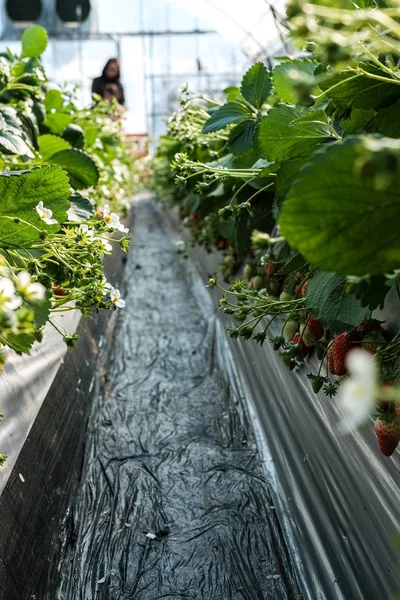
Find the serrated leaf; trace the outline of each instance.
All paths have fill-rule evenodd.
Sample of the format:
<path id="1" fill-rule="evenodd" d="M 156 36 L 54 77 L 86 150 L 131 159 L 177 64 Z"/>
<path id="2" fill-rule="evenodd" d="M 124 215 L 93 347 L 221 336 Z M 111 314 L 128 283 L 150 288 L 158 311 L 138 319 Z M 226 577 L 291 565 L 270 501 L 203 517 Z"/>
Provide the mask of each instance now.
<path id="1" fill-rule="evenodd" d="M 0 334 L 0 343 L 9 347 L 13 350 L 18 353 L 28 353 L 32 347 L 35 340 L 34 336 L 30 334 L 22 333 L 18 334 L 9 332 L 11 333 L 5 334 Z"/>
<path id="2" fill-rule="evenodd" d="M 43 166 L 28 171 L 14 172 L 0 175 L 0 240 L 2 245 L 15 246 L 28 246 L 39 239 L 41 230 L 57 232 L 60 228 L 60 224 L 66 220 L 70 194 L 70 187 L 67 174 L 61 169 L 57 167 Z M 59 222 L 54 225 L 47 225 L 40 218 L 35 208 L 40 201 L 43 201 L 45 207 L 53 211 L 53 217 Z"/>
<path id="3" fill-rule="evenodd" d="M 318 144 L 334 136 L 329 127 L 325 113 L 320 110 L 305 113 L 294 107 L 286 105 L 281 105 L 270 110 L 267 115 L 262 118 L 254 137 L 254 147 L 259 156 L 272 162 L 287 160 L 299 156 L 307 156 L 316 148 Z"/>
<path id="4" fill-rule="evenodd" d="M 47 47 L 48 39 L 47 33 L 45 29 L 38 25 L 34 25 L 27 28 L 24 33 L 22 37 L 22 57 L 37 57 L 41 55 Z"/>
<path id="5" fill-rule="evenodd" d="M 238 102 L 228 102 L 216 110 L 205 123 L 202 130 L 203 133 L 209 133 L 217 131 L 224 128 L 231 123 L 237 123 L 252 116 L 252 112 L 248 107 Z"/>
<path id="6" fill-rule="evenodd" d="M 62 150 L 51 156 L 49 160 L 52 164 L 56 164 L 64 168 L 69 174 L 71 186 L 75 189 L 86 189 L 96 184 L 98 180 L 99 176 L 98 168 L 92 159 L 83 152 L 77 149 L 72 148 L 70 149 Z"/>
<path id="7" fill-rule="evenodd" d="M 256 121 L 253 119 L 246 119 L 233 127 L 230 133 L 228 141 L 229 148 L 232 153 L 236 155 L 244 154 L 246 152 L 252 149 L 253 142 L 253 138 L 256 128 Z"/>
<path id="8" fill-rule="evenodd" d="M 20 134 L 21 128 L 21 123 L 16 111 L 13 107 L 9 106 L 4 106 L 0 108 L 1 117 L 4 121 L 6 125 L 8 130 L 12 131 L 17 134 Z M 5 125 L 1 124 L 1 129 L 3 129 Z"/>
<path id="9" fill-rule="evenodd" d="M 349 118 L 344 118 L 340 120 L 340 126 L 346 135 L 356 135 L 360 134 L 365 131 L 368 127 L 374 120 L 376 116 L 376 112 L 372 109 L 367 110 L 352 108 Z"/>
<path id="10" fill-rule="evenodd" d="M 257 109 L 260 109 L 266 101 L 270 93 L 272 86 L 271 77 L 264 64 L 260 62 L 255 64 L 247 71 L 242 80 L 240 90 L 243 97 L 253 106 Z"/>
<path id="11" fill-rule="evenodd" d="M 275 89 L 281 101 L 291 104 L 299 104 L 300 86 L 308 89 L 310 94 L 317 94 L 319 90 L 314 77 L 314 72 L 317 65 L 308 59 L 296 59 L 292 60 L 286 60 L 275 66 L 272 72 L 272 77 Z"/>
<path id="12" fill-rule="evenodd" d="M 359 301 L 352 295 L 346 295 L 346 289 L 347 281 L 345 277 L 341 277 L 335 274 L 337 273 L 321 272 L 312 278 L 307 287 L 305 295 L 306 305 L 311 311 L 314 317 L 321 319 L 324 328 L 328 328 L 334 333 L 352 330 L 362 322 L 369 312 L 367 309 L 362 307 Z"/>
<path id="13" fill-rule="evenodd" d="M 89 219 L 93 215 L 95 211 L 95 207 L 93 202 L 86 198 L 84 198 L 80 193 L 76 193 L 71 196 L 70 201 L 71 205 L 68 211 L 68 220 L 74 222 L 85 221 Z"/>
<path id="14" fill-rule="evenodd" d="M 30 158 L 35 157 L 31 150 L 22 137 L 18 136 L 14 133 L 6 129 L 0 132 L 0 151 L 6 154 L 22 156 L 27 156 Z"/>
<path id="15" fill-rule="evenodd" d="M 44 161 L 47 161 L 52 156 L 58 152 L 67 149 L 71 148 L 70 144 L 67 141 L 60 137 L 52 134 L 45 134 L 40 136 L 39 137 L 39 151 Z"/>
<path id="16" fill-rule="evenodd" d="M 291 246 L 298 249 L 310 263 L 323 269 L 345 275 L 358 275 L 383 273 L 400 267 L 400 237 L 398 225 L 400 218 L 400 173 L 398 168 L 386 173 L 383 188 L 376 185 L 375 177 L 360 169 L 365 160 L 372 169 L 375 161 L 381 177 L 382 162 L 391 158 L 400 162 L 400 142 L 386 138 L 363 137 L 348 138 L 343 144 L 334 144 L 314 155 L 312 163 L 304 168 L 285 199 L 280 220 L 281 231 Z"/>

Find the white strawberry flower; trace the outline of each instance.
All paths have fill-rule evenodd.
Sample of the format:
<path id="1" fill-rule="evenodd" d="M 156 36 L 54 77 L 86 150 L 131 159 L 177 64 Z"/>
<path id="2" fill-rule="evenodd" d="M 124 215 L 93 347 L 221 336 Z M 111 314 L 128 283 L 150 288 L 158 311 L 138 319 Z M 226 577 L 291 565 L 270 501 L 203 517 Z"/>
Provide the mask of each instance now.
<path id="1" fill-rule="evenodd" d="M 97 242 L 98 241 L 100 245 L 100 250 L 102 254 L 111 254 L 112 250 L 112 245 L 106 240 L 102 238 L 98 238 Z"/>
<path id="2" fill-rule="evenodd" d="M 85 224 L 81 224 L 77 229 L 77 235 L 81 237 L 80 241 L 83 242 L 89 243 L 94 240 L 95 234 L 95 232 L 93 228 L 89 228 L 89 226 Z"/>
<path id="3" fill-rule="evenodd" d="M 125 301 L 121 298 L 121 294 L 119 290 L 111 286 L 109 292 L 110 297 L 112 302 L 116 307 L 121 308 L 125 307 Z"/>
<path id="4" fill-rule="evenodd" d="M 40 201 L 36 207 L 35 208 L 41 220 L 42 220 L 48 225 L 50 225 L 57 224 L 57 220 L 52 218 L 53 213 L 52 210 L 48 209 L 44 207 L 43 201 Z"/>
<path id="5" fill-rule="evenodd" d="M 130 230 L 125 227 L 121 222 L 120 224 L 120 219 L 118 215 L 114 212 L 110 212 L 110 208 L 109 205 L 105 205 L 103 209 L 102 208 L 103 218 L 107 227 L 111 229 L 120 231 L 121 232 L 126 233 Z"/>
<path id="6" fill-rule="evenodd" d="M 37 301 L 45 299 L 45 287 L 38 282 L 32 282 L 30 274 L 25 271 L 21 271 L 16 277 L 16 287 L 19 294 L 24 298 L 31 301 Z"/>
<path id="7" fill-rule="evenodd" d="M 16 290 L 13 282 L 7 277 L 0 277 L 0 308 L 5 312 L 17 310 L 21 306 L 22 302 L 22 298 L 16 294 Z"/>
<path id="8" fill-rule="evenodd" d="M 345 417 L 339 422 L 339 427 L 343 433 L 347 433 L 358 427 L 364 423 L 372 413 L 376 403 L 377 385 L 377 371 L 373 356 L 365 350 L 361 349 L 354 349 L 347 354 L 346 363 L 349 373 L 348 377 L 339 388 L 338 403 L 345 413 Z"/>

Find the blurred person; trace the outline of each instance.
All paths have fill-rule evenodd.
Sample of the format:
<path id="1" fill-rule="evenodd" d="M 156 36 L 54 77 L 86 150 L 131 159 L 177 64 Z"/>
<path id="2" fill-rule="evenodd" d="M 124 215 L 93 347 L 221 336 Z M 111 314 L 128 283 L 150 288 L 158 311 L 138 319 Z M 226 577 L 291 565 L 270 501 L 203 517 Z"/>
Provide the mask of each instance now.
<path id="1" fill-rule="evenodd" d="M 101 76 L 94 79 L 92 85 L 92 94 L 96 94 L 107 100 L 113 100 L 115 97 L 120 105 L 124 105 L 125 103 L 124 89 L 120 81 L 120 63 L 118 58 L 112 58 L 107 61 Z M 111 88 L 108 86 L 114 86 Z"/>

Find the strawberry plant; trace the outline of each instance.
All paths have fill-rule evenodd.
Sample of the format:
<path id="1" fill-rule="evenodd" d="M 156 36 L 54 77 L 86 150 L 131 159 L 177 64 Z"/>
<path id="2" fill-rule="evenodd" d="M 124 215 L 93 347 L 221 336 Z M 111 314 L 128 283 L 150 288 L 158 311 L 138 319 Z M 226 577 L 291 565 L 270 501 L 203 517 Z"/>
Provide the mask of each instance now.
<path id="1" fill-rule="evenodd" d="M 46 325 L 53 326 L 63 337 L 68 347 L 75 346 L 77 337 L 65 331 L 57 319 L 57 313 L 79 309 L 85 316 L 101 308 L 112 309 L 125 306 L 120 294 L 104 277 L 103 256 L 111 253 L 113 245 L 117 244 L 126 252 L 128 243 L 128 231 L 121 222 L 117 212 L 127 213 L 126 199 L 133 191 L 132 161 L 129 147 L 123 136 L 121 120 L 113 118 L 117 107 L 107 101 L 82 109 L 76 105 L 73 90 L 59 89 L 49 83 L 39 57 L 47 45 L 47 34 L 43 28 L 34 25 L 23 33 L 21 55 L 14 55 L 8 49 L 0 57 L 0 366 L 5 362 L 8 348 L 20 353 L 28 353 L 35 342 L 40 342 Z M 0 454 L 0 465 L 6 458 Z"/>
<path id="2" fill-rule="evenodd" d="M 272 343 L 290 369 L 297 369 L 313 352 L 321 360 L 319 370 L 308 374 L 313 389 L 333 397 L 339 390 L 339 398 L 348 415 L 348 422 L 358 427 L 381 401 L 397 408 L 400 340 L 389 327 L 386 308 L 389 301 L 398 301 L 400 269 L 399 238 L 400 130 L 398 112 L 400 101 L 400 46 L 399 7 L 393 3 L 377 0 L 349 3 L 336 0 L 290 0 L 287 11 L 291 42 L 299 49 L 298 57 L 282 57 L 270 71 L 261 63 L 254 64 L 243 77 L 239 87 L 226 89 L 216 100 L 183 91 L 179 110 L 170 118 L 167 134 L 161 139 L 152 166 L 153 186 L 160 199 L 176 206 L 195 243 L 224 252 L 221 274 L 211 278 L 209 285 L 221 288 L 221 310 L 237 322 L 229 330 L 230 336 Z M 397 433 L 397 410 L 379 416 L 379 431 L 386 429 Z M 365 401 L 362 416 L 353 400 L 358 392 Z M 370 376 L 360 377 L 361 366 Z"/>

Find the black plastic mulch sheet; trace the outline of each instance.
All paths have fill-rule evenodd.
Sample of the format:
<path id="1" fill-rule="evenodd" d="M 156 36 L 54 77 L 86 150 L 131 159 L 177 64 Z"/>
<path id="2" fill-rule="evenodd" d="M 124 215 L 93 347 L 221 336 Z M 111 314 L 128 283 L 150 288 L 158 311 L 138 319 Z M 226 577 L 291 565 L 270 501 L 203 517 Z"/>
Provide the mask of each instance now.
<path id="1" fill-rule="evenodd" d="M 60 564 L 60 579 L 57 592 L 49 591 L 48 599 L 77 600 L 154 600 L 169 598 L 197 600 L 292 599 L 301 597 L 264 476 L 264 470 L 240 396 L 240 388 L 231 388 L 235 375 L 230 353 L 221 335 L 203 283 L 192 269 L 190 262 L 177 255 L 173 233 L 152 200 L 145 198 L 135 205 L 135 222 L 127 271 L 126 308 L 121 313 L 114 342 L 106 351 L 99 379 L 99 392 L 90 423 L 82 480 L 69 516 L 69 535 Z"/>

